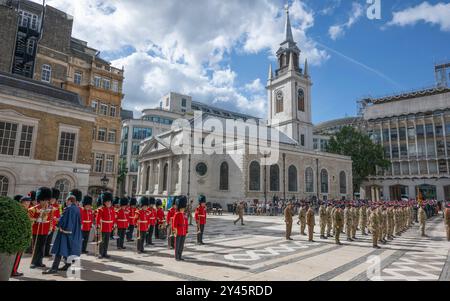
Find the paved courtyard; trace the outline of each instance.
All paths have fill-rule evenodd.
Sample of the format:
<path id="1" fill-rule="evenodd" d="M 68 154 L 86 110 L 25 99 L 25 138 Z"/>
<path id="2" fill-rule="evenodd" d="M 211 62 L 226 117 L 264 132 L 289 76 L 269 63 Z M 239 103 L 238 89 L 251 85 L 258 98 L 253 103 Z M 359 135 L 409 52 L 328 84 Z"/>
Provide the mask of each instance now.
<path id="1" fill-rule="evenodd" d="M 284 280 L 288 281 L 311 280 L 315 281 L 380 280 L 392 280 L 405 281 L 442 280 L 450 281 L 450 243 L 446 241 L 442 216 L 436 217 L 427 222 L 427 232 L 430 237 L 420 238 L 417 224 L 401 236 L 378 249 L 371 248 L 371 236 L 357 236 L 358 240 L 354 242 L 343 241 L 343 246 L 334 245 L 334 239 L 320 240 L 318 225 L 315 230 L 315 242 L 308 242 L 306 236 L 299 236 L 299 227 L 294 219 L 294 241 L 285 241 L 284 236 L 284 227 L 283 217 L 257 216 L 245 216 L 245 226 L 233 225 L 234 215 L 209 216 L 204 240 L 207 244 L 203 246 L 195 245 L 195 226 L 191 227 L 184 254 L 186 262 L 176 262 L 173 258 L 173 251 L 166 248 L 166 241 L 155 241 L 155 246 L 147 247 L 148 253 L 138 255 L 135 251 L 135 243 L 126 243 L 127 250 L 116 250 L 115 241 L 111 241 L 109 254 L 112 258 L 99 260 L 94 257 L 95 243 L 91 243 L 89 247 L 90 255 L 81 256 L 81 265 L 80 280 L 101 280 L 108 281 L 131 280 L 159 280 L 163 281 L 184 280 L 194 281 L 199 280 L 229 281 L 234 280 Z M 20 270 L 26 275 L 19 280 L 71 280 L 62 271 L 60 275 L 42 275 L 41 270 L 29 270 L 30 258 L 27 254 L 22 260 Z M 52 261 L 45 259 L 44 263 L 50 266 Z"/>

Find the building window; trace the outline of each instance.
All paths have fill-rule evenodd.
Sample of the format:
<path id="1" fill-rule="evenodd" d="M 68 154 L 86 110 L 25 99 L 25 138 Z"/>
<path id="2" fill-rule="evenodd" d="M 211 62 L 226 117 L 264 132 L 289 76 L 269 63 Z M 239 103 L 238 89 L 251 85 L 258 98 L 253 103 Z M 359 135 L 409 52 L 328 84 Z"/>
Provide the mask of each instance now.
<path id="1" fill-rule="evenodd" d="M 207 172 L 207 165 L 205 163 L 201 162 L 196 165 L 196 173 L 200 176 L 205 176 Z"/>
<path id="2" fill-rule="evenodd" d="M 121 137 L 122 140 L 128 139 L 128 137 L 129 127 L 127 126 L 125 127 L 123 127 Z"/>
<path id="3" fill-rule="evenodd" d="M 305 135 L 301 134 L 300 139 L 301 137 L 300 141 L 301 139 L 300 143 L 301 141 L 301 146 L 305 146 Z"/>
<path id="4" fill-rule="evenodd" d="M 298 110 L 304 112 L 305 110 L 305 97 L 303 89 L 299 89 L 298 92 L 297 98 L 298 102 Z"/>
<path id="5" fill-rule="evenodd" d="M 102 115 L 107 116 L 108 114 L 108 105 L 101 103 L 100 106 L 100 112 L 98 112 Z"/>
<path id="6" fill-rule="evenodd" d="M 314 150 L 318 150 L 319 144 L 318 145 L 318 140 L 319 139 L 315 138 L 313 140 L 313 148 Z"/>
<path id="7" fill-rule="evenodd" d="M 60 192 L 59 202 L 60 201 L 64 201 L 67 197 L 71 188 L 70 182 L 66 179 L 58 179 L 55 184 L 55 188 L 59 190 Z"/>
<path id="8" fill-rule="evenodd" d="M 73 161 L 73 160 L 75 145 L 76 134 L 75 133 L 65 132 L 61 132 L 60 141 L 59 151 L 58 156 L 58 160 L 63 161 Z"/>
<path id="9" fill-rule="evenodd" d="M 222 190 L 228 190 L 229 188 L 229 167 L 227 162 L 223 162 L 220 167 L 220 180 L 219 189 Z"/>
<path id="10" fill-rule="evenodd" d="M 108 132 L 108 142 L 111 143 L 115 143 L 116 141 L 116 130 L 114 129 L 110 130 Z"/>
<path id="11" fill-rule="evenodd" d="M 31 152 L 31 150 L 32 140 L 34 127 L 32 126 L 22 125 L 22 128 L 20 140 L 18 155 L 20 156 L 29 157 Z"/>
<path id="12" fill-rule="evenodd" d="M 163 183 L 162 187 L 163 191 L 168 191 L 168 165 L 169 164 L 165 163 L 163 169 Z"/>
<path id="13" fill-rule="evenodd" d="M 270 166 L 270 190 L 273 191 L 279 191 L 280 189 L 280 183 L 279 170 L 279 166 L 275 164 L 275 165 Z"/>
<path id="14" fill-rule="evenodd" d="M 33 29 L 36 30 L 38 29 L 38 16 L 34 14 L 20 10 L 19 13 L 19 22 L 18 22 L 20 26 Z"/>
<path id="15" fill-rule="evenodd" d="M 45 64 L 45 65 L 42 66 L 41 80 L 44 82 L 50 83 L 51 81 L 51 79 L 52 69 L 50 65 Z"/>
<path id="16" fill-rule="evenodd" d="M 136 172 L 138 171 L 139 163 L 137 159 L 135 158 L 133 158 L 130 163 L 130 172 Z"/>
<path id="17" fill-rule="evenodd" d="M 182 98 L 181 105 L 182 107 L 186 107 L 186 104 L 187 102 L 185 98 Z"/>
<path id="18" fill-rule="evenodd" d="M 297 180 L 297 168 L 293 165 L 291 165 L 288 170 L 288 191 L 290 192 L 294 192 L 298 191 Z"/>
<path id="19" fill-rule="evenodd" d="M 9 183 L 9 179 L 6 176 L 0 175 L 0 196 L 7 196 L 8 194 Z"/>
<path id="20" fill-rule="evenodd" d="M 123 141 L 121 145 L 121 153 L 120 151 L 121 156 L 127 156 L 127 145 L 128 145 L 127 141 Z"/>
<path id="21" fill-rule="evenodd" d="M 277 91 L 276 94 L 276 98 L 275 102 L 276 104 L 275 109 L 276 109 L 275 113 L 279 113 L 284 111 L 283 104 L 283 95 L 282 91 Z"/>
<path id="22" fill-rule="evenodd" d="M 148 138 L 152 136 L 152 128 L 147 128 L 133 127 L 133 137 L 131 138 L 138 140 L 143 140 Z"/>
<path id="23" fill-rule="evenodd" d="M 112 88 L 113 92 L 117 92 L 115 93 L 119 92 L 119 84 L 117 80 L 113 80 L 112 83 Z"/>
<path id="24" fill-rule="evenodd" d="M 93 100 L 91 104 L 91 107 L 95 113 L 97 113 L 98 107 L 98 101 L 94 100 Z"/>
<path id="25" fill-rule="evenodd" d="M 328 189 L 328 172 L 324 169 L 323 169 L 320 174 L 321 186 L 321 192 L 325 194 L 327 194 L 329 190 Z"/>
<path id="26" fill-rule="evenodd" d="M 106 155 L 106 161 L 105 172 L 108 173 L 113 173 L 114 171 L 114 155 Z"/>
<path id="27" fill-rule="evenodd" d="M 16 123 L 0 122 L 0 154 L 5 155 L 14 155 L 14 147 L 15 145 L 18 126 Z"/>
<path id="28" fill-rule="evenodd" d="M 139 155 L 139 151 L 140 143 L 138 142 L 133 142 L 132 145 L 131 154 L 134 155 Z"/>
<path id="29" fill-rule="evenodd" d="M 32 38 L 27 41 L 27 46 L 26 50 L 27 54 L 32 55 L 34 54 L 35 44 L 35 39 Z"/>
<path id="30" fill-rule="evenodd" d="M 307 193 L 311 193 L 314 192 L 314 178 L 313 169 L 310 167 L 308 167 L 305 171 L 305 189 Z"/>
<path id="31" fill-rule="evenodd" d="M 251 163 L 249 169 L 249 190 L 252 191 L 259 191 L 260 189 L 260 165 L 258 162 L 254 161 L 252 162 Z"/>
<path id="32" fill-rule="evenodd" d="M 94 86 L 98 88 L 101 86 L 101 77 L 97 76 L 94 76 Z"/>
<path id="33" fill-rule="evenodd" d="M 110 117 L 116 117 L 116 111 L 117 113 L 116 106 L 111 106 L 110 109 Z"/>
<path id="34" fill-rule="evenodd" d="M 74 73 L 74 83 L 78 85 L 81 85 L 82 81 L 82 72 L 77 71 L 77 72 Z"/>
<path id="35" fill-rule="evenodd" d="M 343 171 L 341 171 L 339 176 L 340 184 L 340 193 L 342 194 L 346 194 L 347 192 L 347 184 L 346 173 Z"/>
<path id="36" fill-rule="evenodd" d="M 104 155 L 102 154 L 96 154 L 95 157 L 95 172 L 100 173 L 103 171 L 104 157 Z"/>
<path id="37" fill-rule="evenodd" d="M 102 88 L 106 90 L 109 90 L 110 88 L 110 80 L 106 79 L 102 79 Z"/>
<path id="38" fill-rule="evenodd" d="M 100 141 L 105 141 L 107 129 L 105 128 L 100 128 L 98 129 L 98 133 L 97 140 Z"/>

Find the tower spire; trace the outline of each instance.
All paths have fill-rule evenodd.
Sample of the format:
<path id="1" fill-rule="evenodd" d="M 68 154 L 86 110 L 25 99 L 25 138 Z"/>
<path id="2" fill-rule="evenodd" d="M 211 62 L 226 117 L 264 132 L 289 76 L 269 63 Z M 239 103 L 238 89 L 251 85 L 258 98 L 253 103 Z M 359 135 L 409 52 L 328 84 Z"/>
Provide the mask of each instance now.
<path id="1" fill-rule="evenodd" d="M 294 42 L 292 31 L 289 14 L 289 6 L 287 3 L 285 6 L 286 16 L 285 33 L 285 41 Z"/>
<path id="2" fill-rule="evenodd" d="M 308 63 L 307 59 L 305 59 L 304 72 L 304 76 L 307 77 L 309 76 Z"/>
<path id="3" fill-rule="evenodd" d="M 270 82 L 273 78 L 272 64 L 270 62 L 269 66 L 269 70 L 268 79 Z"/>

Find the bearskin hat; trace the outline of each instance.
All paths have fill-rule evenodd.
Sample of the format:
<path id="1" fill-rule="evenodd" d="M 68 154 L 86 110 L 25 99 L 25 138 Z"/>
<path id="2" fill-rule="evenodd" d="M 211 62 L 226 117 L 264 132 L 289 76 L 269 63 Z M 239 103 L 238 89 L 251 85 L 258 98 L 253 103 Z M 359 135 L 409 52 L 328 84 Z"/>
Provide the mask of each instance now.
<path id="1" fill-rule="evenodd" d="M 157 199 L 156 202 L 156 206 L 162 206 L 162 200 L 161 199 Z"/>
<path id="2" fill-rule="evenodd" d="M 150 197 L 149 200 L 149 205 L 155 205 L 156 203 L 156 199 L 154 197 Z M 161 204 L 162 206 L 162 203 Z"/>
<path id="3" fill-rule="evenodd" d="M 60 190 L 56 188 L 52 188 L 52 198 L 55 199 L 59 199 L 60 195 Z"/>
<path id="4" fill-rule="evenodd" d="M 20 202 L 31 202 L 31 198 L 28 196 L 23 196 L 20 200 Z"/>
<path id="5" fill-rule="evenodd" d="M 124 197 L 120 198 L 120 206 L 126 206 L 130 203 L 129 202 L 128 198 Z"/>
<path id="6" fill-rule="evenodd" d="M 187 200 L 186 196 L 181 195 L 183 196 L 178 196 L 176 199 L 175 204 L 176 204 L 178 209 L 186 208 L 187 206 Z"/>
<path id="7" fill-rule="evenodd" d="M 117 205 L 120 204 L 120 198 L 116 196 L 115 198 L 114 196 L 112 203 L 113 205 Z"/>
<path id="8" fill-rule="evenodd" d="M 104 203 L 110 201 L 108 202 L 112 202 L 113 198 L 112 194 L 109 192 L 103 192 L 101 196 L 101 201 L 103 205 Z"/>
<path id="9" fill-rule="evenodd" d="M 13 197 L 13 201 L 14 200 L 18 202 L 20 202 L 23 196 L 21 195 L 16 195 Z"/>
<path id="10" fill-rule="evenodd" d="M 149 206 L 149 198 L 145 196 L 142 196 L 139 201 L 141 206 Z"/>
<path id="11" fill-rule="evenodd" d="M 133 197 L 130 199 L 130 206 L 136 206 L 137 204 L 137 199 Z"/>
<path id="12" fill-rule="evenodd" d="M 72 189 L 69 193 L 69 196 L 72 195 L 74 196 L 77 202 L 81 202 L 82 200 L 82 192 L 80 190 L 76 189 Z"/>
<path id="13" fill-rule="evenodd" d="M 206 203 L 206 197 L 203 195 L 199 195 L 198 200 L 199 204 L 204 203 Z"/>
<path id="14" fill-rule="evenodd" d="M 92 205 L 93 201 L 92 197 L 87 195 L 85 195 L 82 200 L 82 206 L 91 205 Z"/>
<path id="15" fill-rule="evenodd" d="M 36 192 L 36 199 L 37 201 L 41 201 L 50 200 L 52 197 L 52 191 L 50 188 L 46 187 L 40 187 Z"/>
<path id="16" fill-rule="evenodd" d="M 28 194 L 29 198 L 30 196 L 31 201 L 35 201 L 36 199 L 36 191 L 30 191 Z"/>

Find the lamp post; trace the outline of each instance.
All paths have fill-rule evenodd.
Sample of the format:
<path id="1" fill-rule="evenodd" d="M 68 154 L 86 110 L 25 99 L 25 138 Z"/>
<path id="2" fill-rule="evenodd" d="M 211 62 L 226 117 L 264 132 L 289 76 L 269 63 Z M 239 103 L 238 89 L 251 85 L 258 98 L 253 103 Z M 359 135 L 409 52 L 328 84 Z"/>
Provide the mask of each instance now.
<path id="1" fill-rule="evenodd" d="M 109 183 L 109 179 L 106 176 L 106 174 L 104 174 L 100 181 L 101 181 L 103 187 L 103 191 L 106 191 L 108 183 Z"/>

